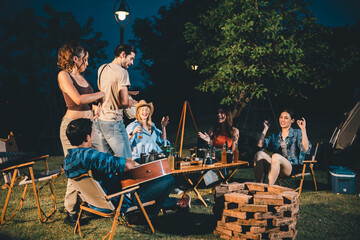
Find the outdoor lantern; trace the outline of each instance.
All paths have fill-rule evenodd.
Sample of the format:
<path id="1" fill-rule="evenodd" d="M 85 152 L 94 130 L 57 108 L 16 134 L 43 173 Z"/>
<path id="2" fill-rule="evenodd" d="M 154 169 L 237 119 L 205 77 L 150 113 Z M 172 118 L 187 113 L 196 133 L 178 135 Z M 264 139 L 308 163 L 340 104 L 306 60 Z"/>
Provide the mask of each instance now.
<path id="1" fill-rule="evenodd" d="M 129 6 L 125 0 L 117 0 L 114 5 L 114 16 L 116 21 L 120 26 L 120 44 L 123 44 L 124 42 L 124 27 L 128 25 L 130 22 L 130 10 Z"/>

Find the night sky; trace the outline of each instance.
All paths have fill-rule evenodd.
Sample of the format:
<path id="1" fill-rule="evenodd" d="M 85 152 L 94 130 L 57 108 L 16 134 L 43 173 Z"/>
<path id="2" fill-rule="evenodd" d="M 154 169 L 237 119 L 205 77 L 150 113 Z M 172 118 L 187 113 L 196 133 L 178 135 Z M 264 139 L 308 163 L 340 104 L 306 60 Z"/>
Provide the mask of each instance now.
<path id="1" fill-rule="evenodd" d="M 15 1 L 0 1 L 0 8 L 3 16 L 10 16 L 21 9 L 24 5 L 35 9 L 39 15 L 43 14 L 42 7 L 48 1 L 58 11 L 72 12 L 80 23 L 84 23 L 90 16 L 94 18 L 94 29 L 103 33 L 103 39 L 110 41 L 106 51 L 109 58 L 108 62 L 112 61 L 113 51 L 120 41 L 120 29 L 114 18 L 113 11 L 115 0 L 94 1 L 90 0 L 19 0 Z M 319 22 L 325 25 L 334 26 L 355 25 L 360 19 L 360 0 L 311 0 L 312 5 L 311 9 Z M 127 0 L 131 11 L 131 20 L 129 25 L 125 29 L 125 42 L 130 39 L 134 38 L 131 25 L 133 24 L 135 18 L 144 18 L 153 16 L 157 14 L 158 10 L 161 6 L 169 6 L 172 0 Z M 140 86 L 144 78 L 138 70 L 130 69 L 131 82 L 133 86 Z M 94 83 L 96 79 L 87 79 Z M 96 78 L 96 76 L 90 76 L 90 78 Z M 139 59 L 140 54 L 136 55 Z"/>

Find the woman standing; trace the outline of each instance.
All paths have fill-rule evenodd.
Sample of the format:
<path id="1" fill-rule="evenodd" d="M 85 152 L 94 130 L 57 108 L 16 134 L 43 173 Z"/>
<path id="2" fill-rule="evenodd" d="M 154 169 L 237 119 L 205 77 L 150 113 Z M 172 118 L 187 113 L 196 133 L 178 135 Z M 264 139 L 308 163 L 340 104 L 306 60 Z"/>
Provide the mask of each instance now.
<path id="1" fill-rule="evenodd" d="M 295 119 L 293 110 L 289 109 L 284 109 L 279 118 L 279 122 L 281 129 L 281 131 L 265 138 L 267 132 L 269 128 L 269 125 L 267 121 L 264 122 L 264 129 L 258 144 L 258 147 L 267 149 L 273 152 L 271 156 L 263 151 L 260 151 L 255 154 L 254 163 L 255 178 L 257 182 L 263 182 L 265 173 L 268 172 L 269 185 L 273 185 L 276 181 L 279 175 L 285 177 L 290 176 L 293 171 L 298 171 L 299 167 L 302 163 L 306 154 L 310 153 L 311 145 L 308 139 L 306 129 L 306 122 L 303 117 L 302 120 L 298 120 L 297 123 L 300 129 L 293 129 L 291 126 Z"/>
<path id="2" fill-rule="evenodd" d="M 136 120 L 129 124 L 126 128 L 129 137 L 130 143 L 132 150 L 132 154 L 133 160 L 139 159 L 143 147 L 144 149 L 144 153 L 147 154 L 153 150 L 159 153 L 162 151 L 158 144 L 164 145 L 169 145 L 169 142 L 166 137 L 166 127 L 169 120 L 168 116 L 162 118 L 161 125 L 161 130 L 157 128 L 151 119 L 152 113 L 153 115 L 154 108 L 152 103 L 148 103 L 144 100 L 141 100 L 136 106 Z"/>
<path id="3" fill-rule="evenodd" d="M 103 92 L 94 93 L 90 83 L 81 74 L 87 69 L 89 54 L 84 47 L 75 42 L 70 42 L 63 45 L 58 52 L 58 61 L 57 63 L 58 67 L 62 69 L 58 75 L 58 84 L 63 94 L 67 109 L 66 113 L 62 120 L 60 128 L 60 137 L 64 154 L 66 157 L 68 149 L 72 148 L 72 147 L 66 135 L 66 130 L 67 126 L 72 120 L 82 118 L 94 119 L 92 109 L 92 103 L 98 101 L 101 103 L 104 96 Z M 68 180 L 67 190 L 65 197 L 64 206 L 68 213 L 68 219 L 71 223 L 76 222 L 77 214 L 77 197 L 78 199 L 77 193 Z"/>

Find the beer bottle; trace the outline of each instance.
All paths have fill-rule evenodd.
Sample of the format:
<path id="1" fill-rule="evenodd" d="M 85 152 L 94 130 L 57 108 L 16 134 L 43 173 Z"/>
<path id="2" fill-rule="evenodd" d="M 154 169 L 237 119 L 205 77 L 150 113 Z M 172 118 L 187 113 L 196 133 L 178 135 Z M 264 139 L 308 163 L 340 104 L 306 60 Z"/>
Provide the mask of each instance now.
<path id="1" fill-rule="evenodd" d="M 227 162 L 227 152 L 226 147 L 227 149 L 226 142 L 223 146 L 221 154 L 221 162 L 222 164 L 226 164 Z"/>
<path id="2" fill-rule="evenodd" d="M 175 162 L 174 154 L 171 148 L 170 149 L 170 153 L 168 157 L 169 164 L 171 168 L 171 170 L 174 170 L 174 160 Z"/>
<path id="3" fill-rule="evenodd" d="M 145 151 L 145 147 L 143 144 L 141 147 L 140 160 L 140 164 L 144 164 L 146 160 L 145 157 L 146 159 Z"/>
<path id="4" fill-rule="evenodd" d="M 236 142 L 235 146 L 235 150 L 233 152 L 233 162 L 236 163 L 238 162 L 239 158 L 238 144 Z"/>
<path id="5" fill-rule="evenodd" d="M 175 161 L 174 165 L 176 166 L 174 166 L 175 170 L 180 170 L 181 160 L 180 155 L 179 157 L 179 153 L 176 153 Z"/>

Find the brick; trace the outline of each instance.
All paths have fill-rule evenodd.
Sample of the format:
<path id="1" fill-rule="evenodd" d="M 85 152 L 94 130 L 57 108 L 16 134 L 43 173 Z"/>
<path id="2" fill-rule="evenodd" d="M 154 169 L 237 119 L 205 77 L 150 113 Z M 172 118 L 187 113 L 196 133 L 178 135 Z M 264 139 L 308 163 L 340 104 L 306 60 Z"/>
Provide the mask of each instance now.
<path id="1" fill-rule="evenodd" d="M 230 239 L 234 239 L 235 238 L 225 235 L 220 235 L 221 240 L 222 239 L 226 239 L 226 240 Z"/>
<path id="2" fill-rule="evenodd" d="M 249 232 L 245 232 L 247 233 L 234 233 L 234 236 L 239 237 L 244 239 L 248 239 L 259 240 L 262 238 L 262 235 L 258 233 L 258 234 L 253 233 Z"/>
<path id="3" fill-rule="evenodd" d="M 241 190 L 236 193 L 239 193 L 249 195 L 249 190 Z"/>
<path id="4" fill-rule="evenodd" d="M 280 206 L 275 206 L 274 209 L 278 212 L 286 212 L 284 211 L 298 212 L 299 210 L 299 205 L 298 203 L 296 204 L 287 204 Z"/>
<path id="5" fill-rule="evenodd" d="M 259 213 L 255 213 L 254 216 L 254 218 L 258 220 L 271 219 L 282 217 L 284 216 L 283 212 L 277 213 L 268 212 L 266 213 L 262 213 L 264 214 Z"/>
<path id="6" fill-rule="evenodd" d="M 284 203 L 283 197 L 282 197 L 278 195 L 261 195 L 258 194 L 254 195 L 254 204 L 265 205 L 283 205 Z"/>
<path id="7" fill-rule="evenodd" d="M 268 192 L 279 195 L 280 194 L 283 192 L 288 191 L 296 192 L 293 189 L 281 186 L 275 185 L 269 185 L 267 188 Z"/>
<path id="8" fill-rule="evenodd" d="M 292 216 L 294 217 L 286 218 L 281 218 L 273 219 L 273 226 L 284 226 L 289 225 L 297 221 L 297 216 Z"/>
<path id="9" fill-rule="evenodd" d="M 297 192 L 293 191 L 286 191 L 284 192 L 283 192 L 279 195 L 282 196 L 284 199 L 284 203 L 295 203 L 299 198 L 299 194 Z"/>
<path id="10" fill-rule="evenodd" d="M 225 216 L 233 217 L 235 218 L 242 219 L 246 219 L 246 212 L 242 212 L 238 210 L 230 210 L 224 209 L 223 214 Z"/>
<path id="11" fill-rule="evenodd" d="M 217 232 L 221 235 L 226 235 L 231 237 L 233 235 L 231 230 L 221 227 L 217 226 L 216 229 Z"/>
<path id="12" fill-rule="evenodd" d="M 228 202 L 232 202 L 242 204 L 249 203 L 249 202 L 252 197 L 252 196 L 247 195 L 238 193 L 228 193 L 224 195 L 225 197 L 225 201 Z"/>
<path id="13" fill-rule="evenodd" d="M 295 233 L 295 231 L 291 230 L 289 231 L 285 231 L 273 232 L 269 234 L 269 238 L 272 239 L 276 239 L 289 238 L 293 238 Z"/>
<path id="14" fill-rule="evenodd" d="M 296 223 L 298 222 L 294 222 L 288 225 L 288 227 L 289 230 L 297 230 L 295 229 L 296 227 Z"/>
<path id="15" fill-rule="evenodd" d="M 268 211 L 268 206 L 266 205 L 261 205 L 249 204 L 245 204 L 243 205 L 239 205 L 238 208 L 240 211 L 249 212 L 261 212 L 263 213 Z"/>
<path id="16" fill-rule="evenodd" d="M 227 184 L 228 191 L 231 192 L 237 192 L 241 190 L 244 190 L 245 189 L 245 185 L 244 183 L 240 183 L 232 182 L 234 183 Z"/>
<path id="17" fill-rule="evenodd" d="M 276 194 L 269 192 L 254 191 L 251 191 L 255 194 L 264 195 L 276 195 Z"/>
<path id="18" fill-rule="evenodd" d="M 266 231 L 266 227 L 261 227 L 254 226 L 250 227 L 250 232 L 253 233 L 264 233 Z"/>
<path id="19" fill-rule="evenodd" d="M 246 220 L 238 219 L 238 221 L 237 221 L 240 225 L 251 226 L 267 226 L 267 220 L 262 220 L 252 219 Z"/>
<path id="20" fill-rule="evenodd" d="M 225 223 L 226 228 L 233 231 L 234 232 L 242 232 L 242 226 L 237 223 Z"/>
<path id="21" fill-rule="evenodd" d="M 264 192 L 266 191 L 266 187 L 269 185 L 261 183 L 250 182 L 246 182 L 244 183 L 246 187 L 249 191 L 259 191 Z"/>

